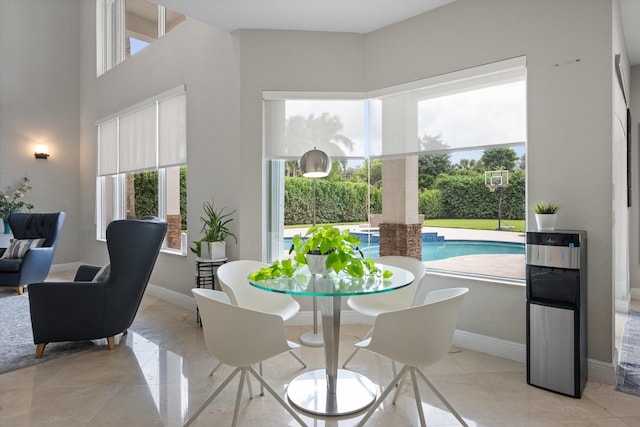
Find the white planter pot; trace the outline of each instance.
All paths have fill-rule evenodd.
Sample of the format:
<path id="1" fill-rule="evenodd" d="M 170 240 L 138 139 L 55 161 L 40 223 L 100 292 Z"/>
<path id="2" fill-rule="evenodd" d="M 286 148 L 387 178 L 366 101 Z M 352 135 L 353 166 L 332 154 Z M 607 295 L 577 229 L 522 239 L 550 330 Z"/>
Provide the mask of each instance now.
<path id="1" fill-rule="evenodd" d="M 201 247 L 201 258 L 210 260 L 214 260 L 221 259 L 226 257 L 226 247 L 225 242 L 202 242 Z"/>
<path id="2" fill-rule="evenodd" d="M 329 272 L 326 267 L 326 262 L 329 255 L 324 255 L 306 254 L 307 263 L 310 273 L 315 274 L 325 275 Z"/>
<path id="3" fill-rule="evenodd" d="M 556 218 L 557 220 L 557 214 L 535 214 L 536 221 L 537 225 L 537 229 L 540 231 L 553 231 L 555 228 Z"/>

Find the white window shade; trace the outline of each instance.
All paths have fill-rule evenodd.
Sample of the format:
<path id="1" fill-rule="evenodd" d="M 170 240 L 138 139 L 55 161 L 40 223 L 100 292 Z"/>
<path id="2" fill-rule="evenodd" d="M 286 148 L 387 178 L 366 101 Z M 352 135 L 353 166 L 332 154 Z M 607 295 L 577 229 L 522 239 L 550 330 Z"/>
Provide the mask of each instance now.
<path id="1" fill-rule="evenodd" d="M 298 159 L 306 152 L 314 148 L 324 151 L 333 159 L 365 158 L 366 150 L 365 120 L 366 108 L 366 101 L 361 99 L 357 100 L 320 100 L 266 100 L 264 106 L 265 116 L 265 158 L 270 159 Z"/>
<path id="2" fill-rule="evenodd" d="M 99 154 L 98 175 L 102 176 L 114 174 L 118 173 L 118 153 L 117 124 L 116 118 L 99 125 L 98 129 L 99 147 Z"/>
<path id="3" fill-rule="evenodd" d="M 119 152 L 120 168 L 119 172 L 131 172 L 155 168 L 157 164 L 156 123 L 156 105 L 154 103 L 148 107 L 125 115 L 120 118 L 119 129 Z"/>
<path id="4" fill-rule="evenodd" d="M 370 116 L 370 155 L 375 158 L 393 157 L 521 145 L 526 141 L 526 88 L 524 59 L 518 58 L 419 81 L 400 87 L 385 89 L 383 94 L 371 100 Z"/>
<path id="5" fill-rule="evenodd" d="M 186 114 L 186 94 L 182 94 L 159 102 L 159 133 L 158 137 L 159 141 L 159 167 L 165 167 L 187 163 Z"/>

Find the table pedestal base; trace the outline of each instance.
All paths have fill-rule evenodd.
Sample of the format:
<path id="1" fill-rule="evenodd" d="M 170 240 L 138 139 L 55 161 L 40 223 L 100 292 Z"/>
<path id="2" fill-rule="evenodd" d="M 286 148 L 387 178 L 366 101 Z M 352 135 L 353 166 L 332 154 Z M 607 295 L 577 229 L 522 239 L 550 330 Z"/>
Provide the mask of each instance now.
<path id="1" fill-rule="evenodd" d="M 336 394 L 328 397 L 327 388 L 326 372 L 323 368 L 302 374 L 290 382 L 287 391 L 289 401 L 297 408 L 310 413 L 318 415 L 335 416 L 352 414 L 363 410 L 372 404 L 376 397 L 376 387 L 369 379 L 358 373 L 347 370 L 339 369 L 337 375 Z"/>

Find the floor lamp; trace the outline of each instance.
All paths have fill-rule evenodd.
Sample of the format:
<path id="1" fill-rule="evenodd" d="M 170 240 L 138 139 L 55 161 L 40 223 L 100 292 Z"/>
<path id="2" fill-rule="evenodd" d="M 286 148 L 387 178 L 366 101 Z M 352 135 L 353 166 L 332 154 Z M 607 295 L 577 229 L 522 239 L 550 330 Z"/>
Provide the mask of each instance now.
<path id="1" fill-rule="evenodd" d="M 304 177 L 313 179 L 312 188 L 313 186 L 312 214 L 312 225 L 316 227 L 316 178 L 322 178 L 327 177 L 331 169 L 331 159 L 326 153 L 315 148 L 303 154 L 300 160 L 300 169 Z M 313 300 L 313 331 L 301 335 L 300 339 L 302 344 L 316 347 L 324 345 L 323 335 L 318 333 L 317 308 L 317 299 L 314 295 Z"/>

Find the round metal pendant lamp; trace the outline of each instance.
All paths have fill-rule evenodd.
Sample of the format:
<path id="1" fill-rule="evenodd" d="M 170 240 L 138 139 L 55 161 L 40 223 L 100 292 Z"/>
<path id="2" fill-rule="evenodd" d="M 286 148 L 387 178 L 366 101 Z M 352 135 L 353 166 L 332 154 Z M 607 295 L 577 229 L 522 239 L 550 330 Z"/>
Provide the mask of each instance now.
<path id="1" fill-rule="evenodd" d="M 303 154 L 300 160 L 300 169 L 304 177 L 313 178 L 312 225 L 316 226 L 316 186 L 315 179 L 327 177 L 331 169 L 331 160 L 328 154 L 314 147 L 314 149 L 310 150 Z M 324 343 L 323 336 L 318 332 L 317 309 L 317 300 L 315 296 L 313 298 L 313 331 L 303 334 L 300 338 L 302 344 L 314 347 L 322 346 Z"/>
<path id="2" fill-rule="evenodd" d="M 314 147 L 314 149 L 310 150 L 303 154 L 300 160 L 300 169 L 304 177 L 313 178 L 322 178 L 328 176 L 331 169 L 331 160 L 328 154 Z"/>

